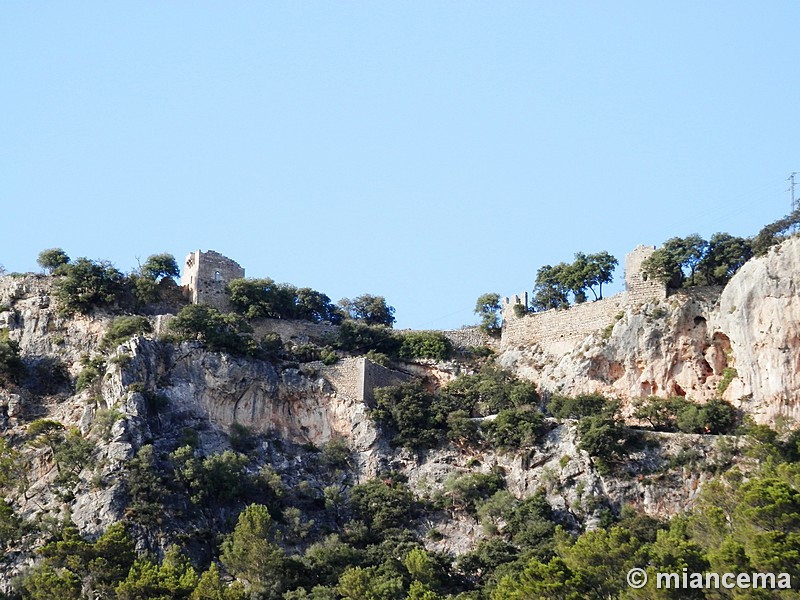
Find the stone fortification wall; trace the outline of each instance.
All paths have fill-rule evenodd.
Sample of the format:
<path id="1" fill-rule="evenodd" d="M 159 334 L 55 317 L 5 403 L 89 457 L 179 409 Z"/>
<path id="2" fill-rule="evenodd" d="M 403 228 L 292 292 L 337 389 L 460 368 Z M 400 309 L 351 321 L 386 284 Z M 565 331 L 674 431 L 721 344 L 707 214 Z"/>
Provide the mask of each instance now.
<path id="1" fill-rule="evenodd" d="M 498 345 L 498 340 L 488 335 L 475 325 L 474 327 L 466 327 L 456 330 L 446 330 L 439 332 L 443 335 L 450 341 L 454 348 L 464 348 L 487 346 L 493 347 Z"/>
<path id="2" fill-rule="evenodd" d="M 321 367 L 321 373 L 326 380 L 333 386 L 336 391 L 337 395 L 352 399 L 358 401 L 363 401 L 364 358 L 360 357 L 342 359 L 331 365 Z"/>
<path id="3" fill-rule="evenodd" d="M 447 338 L 455 349 L 466 349 L 471 347 L 494 346 L 498 345 L 498 340 L 488 335 L 477 326 L 470 326 L 455 330 L 416 330 L 412 329 L 394 330 L 394 333 L 401 335 L 429 332 L 442 335 Z"/>
<path id="4" fill-rule="evenodd" d="M 367 359 L 363 359 L 363 385 L 362 400 L 368 405 L 372 406 L 374 399 L 374 392 L 375 388 L 397 385 L 411 380 L 411 376 L 401 372 L 390 369 L 374 363 Z"/>
<path id="5" fill-rule="evenodd" d="M 290 341 L 301 344 L 322 340 L 325 336 L 335 334 L 338 330 L 338 326 L 328 323 L 315 323 L 308 321 L 276 319 L 264 319 L 255 320 L 251 324 L 254 330 L 253 337 L 258 340 L 268 333 L 277 333 L 284 343 Z"/>
<path id="6" fill-rule="evenodd" d="M 343 359 L 332 365 L 321 367 L 322 376 L 334 387 L 338 395 L 371 405 L 374 399 L 374 388 L 396 385 L 410 380 L 411 376 L 404 373 L 383 367 L 374 363 L 363 357 L 352 357 Z"/>
<path id="7" fill-rule="evenodd" d="M 226 286 L 230 281 L 245 277 L 245 270 L 236 262 L 215 251 L 211 250 L 204 252 L 198 250 L 187 255 L 180 284 L 187 289 L 192 303 L 208 305 L 228 313 L 231 309 L 226 290 Z"/>
<path id="8" fill-rule="evenodd" d="M 501 350 L 528 346 L 538 344 L 543 350 L 556 355 L 565 353 L 574 348 L 575 344 L 593 333 L 603 329 L 615 321 L 615 317 L 626 308 L 625 294 L 623 293 L 602 300 L 575 305 L 567 309 L 555 309 L 540 313 L 533 313 L 520 317 L 504 318 L 501 342 Z"/>
<path id="9" fill-rule="evenodd" d="M 627 255 L 625 261 L 625 276 L 627 301 L 630 305 L 634 305 L 666 298 L 667 290 L 665 283 L 644 278 L 641 270 L 642 264 L 654 251 L 654 247 L 640 245 Z"/>
<path id="10" fill-rule="evenodd" d="M 515 304 L 528 308 L 528 296 L 527 292 L 504 299 L 502 306 L 503 325 L 500 346 L 501 351 L 535 345 L 539 345 L 546 352 L 556 355 L 564 354 L 575 348 L 576 344 L 588 336 L 613 324 L 619 314 L 629 307 L 666 298 L 667 292 L 665 284 L 644 279 L 641 272 L 642 262 L 655 251 L 653 247 L 639 246 L 626 256 L 625 265 L 626 290 L 609 298 L 575 305 L 567 309 L 555 309 L 539 313 L 529 313 L 517 317 L 514 308 Z"/>

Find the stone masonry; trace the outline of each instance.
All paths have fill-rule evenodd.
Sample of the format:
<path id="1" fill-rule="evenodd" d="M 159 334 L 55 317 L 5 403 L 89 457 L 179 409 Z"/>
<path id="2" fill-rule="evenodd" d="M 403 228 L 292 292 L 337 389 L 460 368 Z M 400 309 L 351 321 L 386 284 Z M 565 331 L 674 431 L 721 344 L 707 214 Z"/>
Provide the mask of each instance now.
<path id="1" fill-rule="evenodd" d="M 245 270 L 236 262 L 212 250 L 205 252 L 198 250 L 187 255 L 181 281 L 181 285 L 187 289 L 192 303 L 209 305 L 223 312 L 227 312 L 231 310 L 225 286 L 231 281 L 245 277 Z"/>
<path id="2" fill-rule="evenodd" d="M 528 305 L 528 292 L 504 299 L 502 307 L 502 323 L 501 350 L 537 345 L 550 354 L 561 355 L 573 349 L 576 344 L 588 336 L 613 324 L 618 316 L 629 307 L 666 298 L 666 285 L 660 282 L 645 280 L 641 273 L 642 262 L 654 251 L 653 247 L 639 246 L 625 257 L 625 291 L 603 300 L 575 305 L 567 309 L 554 309 L 539 313 L 531 313 L 518 317 L 513 309 L 516 304 Z"/>
<path id="3" fill-rule="evenodd" d="M 404 373 L 383 367 L 363 357 L 352 357 L 343 359 L 332 365 L 322 367 L 321 371 L 324 377 L 332 384 L 339 394 L 372 406 L 374 399 L 374 390 L 379 387 L 383 387 L 395 385 L 412 380 L 411 376 Z"/>

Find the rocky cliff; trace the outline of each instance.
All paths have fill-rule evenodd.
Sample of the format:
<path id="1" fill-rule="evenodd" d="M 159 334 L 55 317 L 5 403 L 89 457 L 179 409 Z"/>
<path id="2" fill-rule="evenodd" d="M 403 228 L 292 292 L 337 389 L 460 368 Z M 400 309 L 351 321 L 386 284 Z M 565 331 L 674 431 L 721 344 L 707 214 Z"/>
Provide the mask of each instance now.
<path id="1" fill-rule="evenodd" d="M 18 448 L 29 471 L 25 491 L 7 497 L 19 516 L 28 521 L 69 513 L 81 532 L 95 536 L 126 516 L 130 497 L 126 482 L 128 463 L 146 443 L 162 455 L 174 451 L 188 431 L 196 433 L 198 451 L 208 455 L 231 448 L 233 428 L 243 426 L 256 441 L 248 450 L 258 468 L 269 464 L 289 486 L 299 486 L 313 449 L 340 438 L 354 451 L 353 479 L 360 482 L 386 471 L 402 472 L 418 495 L 431 497 L 446 492 L 446 483 L 459 474 L 504 468 L 508 491 L 521 498 L 543 489 L 562 522 L 577 527 L 598 522 L 605 509 L 614 512 L 629 504 L 655 516 L 668 517 L 689 507 L 705 481 L 737 462 L 737 440 L 714 436 L 646 433 L 624 467 L 609 473 L 580 448 L 575 422 L 549 423 L 549 434 L 537 448 L 518 453 L 446 445 L 420 454 L 391 448 L 370 416 L 364 381 L 391 382 L 377 371 L 366 377 L 364 357 L 345 358 L 333 365 L 256 360 L 206 350 L 197 342 L 162 341 L 156 334 L 135 337 L 111 349 L 100 348 L 113 317 L 103 315 L 64 317 L 56 310 L 49 277 L 32 276 L 0 278 L 0 327 L 20 346 L 29 377 L 17 387 L 0 388 L 0 432 Z M 800 271 L 800 239 L 792 239 L 745 265 L 724 289 L 683 290 L 662 300 L 625 306 L 608 326 L 578 341 L 562 355 L 553 355 L 534 343 L 505 349 L 498 359 L 502 365 L 535 382 L 541 391 L 568 394 L 598 392 L 625 400 L 650 395 L 680 395 L 702 400 L 723 396 L 762 422 L 774 424 L 779 417 L 800 418 L 798 364 L 800 353 L 800 302 L 796 294 Z M 49 419 L 74 428 L 93 444 L 92 459 L 65 491 L 53 483 L 60 473 L 47 446 L 28 443 L 28 426 L 37 419 Z M 428 524 L 441 535 L 426 542 L 432 548 L 458 554 L 471 550 L 484 534 L 473 518 L 457 513 Z M 431 385 L 451 379 L 468 365 L 435 363 L 402 366 L 405 376 L 427 377 Z M 26 538 L 13 552 L 4 572 L 9 577 L 31 561 L 36 539 Z M 277 326 L 283 338 L 313 339 L 314 328 L 282 322 Z M 99 375 L 92 384 L 76 391 L 75 382 L 89 359 L 99 361 Z M 164 316 L 151 317 L 156 332 L 163 330 Z M 192 524 L 175 518 L 173 534 Z M 105 430 L 100 421 L 115 416 Z M 143 537 L 139 546 L 152 548 Z"/>
<path id="2" fill-rule="evenodd" d="M 764 256 L 747 262 L 724 288 L 696 288 L 673 292 L 666 299 L 625 305 L 607 326 L 571 344 L 559 355 L 545 351 L 534 341 L 504 350 L 500 359 L 502 364 L 536 383 L 544 390 L 566 394 L 597 392 L 625 400 L 649 396 L 685 396 L 702 402 L 720 396 L 740 407 L 761 423 L 775 424 L 781 418 L 800 419 L 797 400 L 800 395 L 797 358 L 800 353 L 800 299 L 796 290 L 800 273 L 800 238 L 793 238 L 773 248 Z"/>

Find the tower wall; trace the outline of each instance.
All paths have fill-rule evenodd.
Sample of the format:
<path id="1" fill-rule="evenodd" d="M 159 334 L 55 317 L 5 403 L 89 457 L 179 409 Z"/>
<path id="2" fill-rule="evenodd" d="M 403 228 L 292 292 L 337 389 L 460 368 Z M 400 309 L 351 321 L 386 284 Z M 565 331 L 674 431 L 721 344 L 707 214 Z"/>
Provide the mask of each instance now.
<path id="1" fill-rule="evenodd" d="M 198 250 L 187 255 L 181 280 L 181 284 L 187 289 L 192 303 L 209 305 L 221 311 L 226 312 L 230 311 L 230 305 L 226 291 L 226 285 L 231 281 L 245 277 L 245 270 L 236 262 L 217 252 L 211 250 L 204 252 Z"/>

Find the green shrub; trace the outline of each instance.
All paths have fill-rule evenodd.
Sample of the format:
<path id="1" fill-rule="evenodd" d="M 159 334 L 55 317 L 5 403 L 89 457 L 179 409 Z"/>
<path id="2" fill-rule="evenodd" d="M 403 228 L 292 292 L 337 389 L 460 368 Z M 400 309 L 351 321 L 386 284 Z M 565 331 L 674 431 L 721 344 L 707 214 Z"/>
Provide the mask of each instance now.
<path id="1" fill-rule="evenodd" d="M 449 357 L 452 351 L 452 347 L 450 341 L 442 334 L 438 332 L 431 332 L 421 331 L 408 333 L 402 336 L 402 343 L 399 350 L 399 357 L 405 359 L 430 359 L 443 360 Z"/>
<path id="2" fill-rule="evenodd" d="M 292 346 L 289 352 L 291 360 L 299 362 L 310 362 L 320 360 L 321 356 L 320 348 L 314 344 L 308 343 L 306 344 L 301 344 Z"/>
<path id="3" fill-rule="evenodd" d="M 27 426 L 26 435 L 33 445 L 47 445 L 53 448 L 63 437 L 64 426 L 60 422 L 48 419 L 39 419 L 32 422 Z"/>
<path id="4" fill-rule="evenodd" d="M 12 382 L 17 382 L 24 374 L 26 370 L 20 354 L 20 348 L 18 343 L 9 339 L 9 334 L 7 329 L 0 329 L 0 385 L 3 381 Z"/>
<path id="5" fill-rule="evenodd" d="M 723 372 L 722 378 L 719 382 L 717 388 L 717 392 L 720 396 L 725 392 L 734 378 L 738 377 L 738 373 L 736 369 L 731 367 L 726 367 Z"/>
<path id="6" fill-rule="evenodd" d="M 126 277 L 112 265 L 105 261 L 96 262 L 85 258 L 79 258 L 74 262 L 60 266 L 56 272 L 61 278 L 54 284 L 55 294 L 59 303 L 61 312 L 65 314 L 82 313 L 87 313 L 94 308 L 101 307 L 114 307 L 122 301 L 126 293 Z"/>
<path id="7" fill-rule="evenodd" d="M 676 422 L 679 430 L 688 433 L 699 433 L 720 434 L 727 433 L 733 430 L 737 423 L 737 411 L 730 403 L 717 399 L 713 399 L 705 404 L 688 406 L 678 414 Z"/>
<path id="8" fill-rule="evenodd" d="M 260 344 L 261 354 L 268 359 L 275 359 L 280 355 L 283 349 L 283 342 L 281 336 L 274 332 L 268 332 L 261 339 Z"/>
<path id="9" fill-rule="evenodd" d="M 335 364 L 338 360 L 338 356 L 335 350 L 328 346 L 326 346 L 321 350 L 320 354 L 320 358 L 324 365 L 330 365 Z"/>
<path id="10" fill-rule="evenodd" d="M 476 515 L 478 503 L 489 498 L 499 491 L 505 489 L 505 475 L 502 468 L 497 467 L 488 473 L 475 472 L 461 475 L 453 474 L 445 481 L 445 494 L 453 508 L 459 508 Z"/>
<path id="11" fill-rule="evenodd" d="M 107 442 L 110 438 L 111 430 L 115 422 L 121 419 L 123 416 L 120 412 L 115 409 L 99 409 L 95 415 L 92 428 L 95 434 Z"/>
<path id="12" fill-rule="evenodd" d="M 386 354 L 378 352 L 374 350 L 370 350 L 365 354 L 365 358 L 378 365 L 388 368 L 392 368 L 392 362 L 390 358 Z"/>
<path id="13" fill-rule="evenodd" d="M 21 456 L 19 451 L 11 447 L 5 439 L 0 436 L 0 498 L 8 494 L 13 489 L 25 482 L 27 467 Z"/>
<path id="14" fill-rule="evenodd" d="M 78 481 L 78 475 L 84 468 L 94 466 L 91 457 L 96 445 L 91 441 L 83 438 L 78 428 L 72 428 L 66 434 L 61 442 L 56 447 L 53 454 L 58 470 L 58 474 L 55 480 L 56 484 L 65 488 L 72 488 Z"/>
<path id="15" fill-rule="evenodd" d="M 477 443 L 479 439 L 479 426 L 476 420 L 471 418 L 466 410 L 456 410 L 449 413 L 446 418 L 447 434 L 447 438 L 452 441 L 466 443 Z"/>
<path id="16" fill-rule="evenodd" d="M 557 395 L 553 396 L 547 407 L 550 413 L 555 417 L 561 419 L 579 419 L 583 417 L 602 413 L 603 411 L 612 410 L 615 405 L 605 397 L 599 394 L 586 394 L 573 397 L 569 397 Z"/>
<path id="17" fill-rule="evenodd" d="M 463 375 L 445 385 L 437 396 L 437 403 L 439 412 L 447 413 L 453 410 L 464 410 L 475 416 L 494 414 L 505 408 L 538 404 L 539 398 L 534 386 L 528 382 L 517 379 L 513 374 L 489 364 L 475 374 Z"/>
<path id="18" fill-rule="evenodd" d="M 127 514 L 132 521 L 146 527 L 155 527 L 162 523 L 165 517 L 164 504 L 168 495 L 168 490 L 157 466 L 153 446 L 149 444 L 141 447 L 137 453 L 125 466 L 125 474 L 124 481 L 128 491 L 129 499 Z"/>
<path id="19" fill-rule="evenodd" d="M 133 337 L 144 333 L 148 333 L 152 331 L 152 326 L 150 322 L 146 317 L 140 316 L 122 316 L 114 319 L 109 327 L 100 344 L 101 350 L 107 350 L 115 347 Z"/>
<path id="20" fill-rule="evenodd" d="M 736 425 L 738 417 L 735 408 L 726 401 L 714 399 L 705 404 L 698 404 L 682 397 L 659 398 L 653 396 L 637 401 L 633 414 L 634 418 L 648 421 L 655 430 L 672 432 L 679 431 L 687 433 L 711 433 L 715 434 L 731 432 Z"/>
<path id="21" fill-rule="evenodd" d="M 130 364 L 132 360 L 132 356 L 129 354 L 121 354 L 116 355 L 109 358 L 108 363 L 118 367 L 123 368 Z"/>
<path id="22" fill-rule="evenodd" d="M 232 313 L 224 314 L 212 307 L 200 304 L 192 304 L 181 309 L 177 315 L 169 324 L 169 329 L 181 340 L 200 340 L 210 351 L 221 351 L 236 355 L 245 355 L 252 356 L 259 353 L 258 343 L 245 335 L 253 330 L 243 321 L 241 317 Z"/>
<path id="23" fill-rule="evenodd" d="M 255 447 L 255 441 L 249 428 L 237 422 L 233 422 L 229 428 L 229 441 L 234 451 L 241 453 L 247 452 L 251 450 Z"/>
<path id="24" fill-rule="evenodd" d="M 501 308 L 500 295 L 496 293 L 485 293 L 478 298 L 473 312 L 479 316 L 481 320 L 479 327 L 484 333 L 494 336 L 500 335 L 501 327 L 500 319 L 501 315 Z M 516 310 L 515 311 L 516 316 L 522 316 Z"/>
<path id="25" fill-rule="evenodd" d="M 391 479 L 374 479 L 355 486 L 350 491 L 350 503 L 354 518 L 361 521 L 369 528 L 372 533 L 378 533 L 397 528 L 404 529 L 410 524 L 417 511 L 414 496 L 405 484 Z"/>
<path id="26" fill-rule="evenodd" d="M 402 339 L 389 328 L 383 325 L 370 325 L 359 321 L 347 320 L 342 323 L 337 333 L 330 341 L 330 345 L 335 348 L 351 352 L 364 353 L 373 350 L 391 357 L 396 356 L 402 343 Z"/>
<path id="27" fill-rule="evenodd" d="M 601 459 L 606 462 L 615 460 L 621 457 L 625 452 L 626 432 L 622 424 L 615 417 L 607 415 L 595 415 L 582 418 L 578 424 L 578 432 L 580 436 L 579 447 L 591 456 Z"/>
<path id="28" fill-rule="evenodd" d="M 534 446 L 545 431 L 543 415 L 531 405 L 518 408 L 505 409 L 499 412 L 495 419 L 484 421 L 481 427 L 486 438 L 493 447 L 503 451 L 511 451 L 526 447 Z"/>
<path id="29" fill-rule="evenodd" d="M 431 411 L 432 395 L 419 383 L 413 382 L 388 387 L 378 388 L 374 390 L 375 408 L 370 411 L 370 416 L 392 435 L 391 440 L 392 444 L 411 448 L 426 448 L 435 446 L 440 438 L 439 430 L 442 424 Z"/>
<path id="30" fill-rule="evenodd" d="M 309 288 L 297 288 L 288 284 L 276 284 L 271 278 L 263 279 L 238 279 L 229 283 L 228 290 L 231 303 L 235 310 L 249 319 L 258 318 L 274 318 L 308 320 L 314 322 L 327 321 L 337 323 L 341 321 L 341 313 L 326 295 Z"/>
<path id="31" fill-rule="evenodd" d="M 6 548 L 11 543 L 19 539 L 25 531 L 25 524 L 23 520 L 15 514 L 13 507 L 0 497 L 0 548 Z"/>
<path id="32" fill-rule="evenodd" d="M 763 227 L 753 239 L 752 246 L 753 253 L 757 256 L 764 255 L 772 246 L 777 244 L 784 240 L 793 227 L 800 223 L 800 209 L 795 209 L 792 213 L 778 220 Z"/>
<path id="33" fill-rule="evenodd" d="M 634 410 L 632 414 L 634 418 L 646 421 L 651 425 L 654 430 L 672 432 L 677 431 L 677 425 L 676 421 L 679 413 L 691 406 L 692 402 L 683 397 L 678 396 L 674 396 L 667 398 L 662 398 L 655 396 L 651 396 L 646 398 L 636 400 L 634 404 Z"/>
<path id="34" fill-rule="evenodd" d="M 364 294 L 353 299 L 344 298 L 338 303 L 346 316 L 353 320 L 362 322 L 367 325 L 379 325 L 391 328 L 395 320 L 394 314 L 395 309 L 387 304 L 384 297 L 370 294 Z"/>
<path id="35" fill-rule="evenodd" d="M 43 269 L 48 272 L 54 272 L 60 267 L 69 263 L 71 258 L 60 248 L 52 248 L 41 251 L 37 259 L 37 264 Z"/>
<path id="36" fill-rule="evenodd" d="M 224 503 L 242 498 L 249 482 L 245 470 L 248 460 L 245 456 L 236 452 L 227 451 L 205 457 L 197 456 L 192 448 L 187 445 L 178 449 L 169 456 L 175 465 L 175 469 L 178 479 L 185 487 L 193 504 L 203 504 Z"/>
<path id="37" fill-rule="evenodd" d="M 106 365 L 105 360 L 101 357 L 90 358 L 85 354 L 81 359 L 81 363 L 83 367 L 76 380 L 76 391 L 79 391 L 90 388 L 93 384 L 97 383 L 102 374 L 105 372 Z"/>
<path id="38" fill-rule="evenodd" d="M 180 431 L 180 436 L 178 442 L 178 446 L 188 446 L 194 449 L 196 449 L 199 445 L 200 440 L 198 431 L 191 427 L 183 427 Z"/>
<path id="39" fill-rule="evenodd" d="M 140 270 L 142 275 L 147 278 L 156 281 L 162 278 L 172 278 L 180 275 L 180 271 L 176 259 L 172 254 L 167 253 L 163 253 L 149 256 Z"/>

